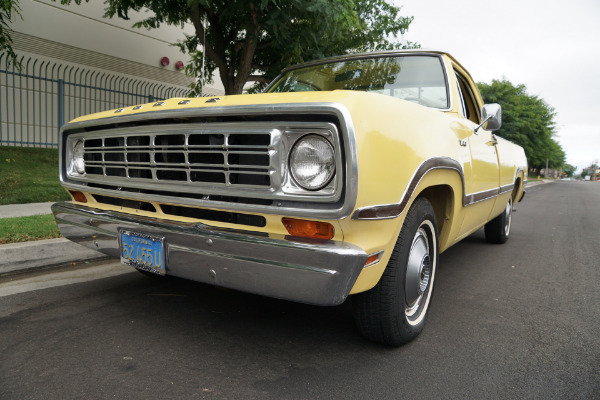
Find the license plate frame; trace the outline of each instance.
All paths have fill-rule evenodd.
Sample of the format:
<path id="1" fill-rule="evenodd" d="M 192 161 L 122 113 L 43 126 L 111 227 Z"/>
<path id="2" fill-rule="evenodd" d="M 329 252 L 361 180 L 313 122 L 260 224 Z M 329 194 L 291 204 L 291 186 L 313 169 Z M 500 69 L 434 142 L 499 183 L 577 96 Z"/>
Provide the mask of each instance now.
<path id="1" fill-rule="evenodd" d="M 166 259 L 167 245 L 165 237 L 157 235 L 134 231 L 127 229 L 119 229 L 119 245 L 121 253 L 120 259 L 123 264 L 131 266 L 137 269 L 160 275 L 166 275 Z"/>

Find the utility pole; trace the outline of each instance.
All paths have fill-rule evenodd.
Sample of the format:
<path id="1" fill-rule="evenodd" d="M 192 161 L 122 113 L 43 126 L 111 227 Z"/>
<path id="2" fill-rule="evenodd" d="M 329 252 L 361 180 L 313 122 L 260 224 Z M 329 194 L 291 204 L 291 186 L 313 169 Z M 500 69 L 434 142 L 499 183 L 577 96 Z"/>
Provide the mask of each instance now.
<path id="1" fill-rule="evenodd" d="M 547 157 L 546 162 L 545 173 L 545 177 L 547 180 L 548 176 L 548 168 L 549 160 Z"/>

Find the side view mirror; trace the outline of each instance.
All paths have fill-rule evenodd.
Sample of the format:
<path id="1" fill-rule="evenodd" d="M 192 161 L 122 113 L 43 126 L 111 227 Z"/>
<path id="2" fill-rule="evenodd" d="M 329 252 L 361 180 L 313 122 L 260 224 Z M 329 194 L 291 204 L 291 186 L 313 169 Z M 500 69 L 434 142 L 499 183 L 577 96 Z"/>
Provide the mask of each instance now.
<path id="1" fill-rule="evenodd" d="M 484 104 L 481 111 L 481 116 L 482 120 L 481 124 L 477 126 L 474 130 L 475 134 L 483 126 L 485 125 L 484 130 L 491 131 L 497 130 L 501 127 L 502 123 L 502 117 L 501 106 L 496 103 L 491 104 Z"/>

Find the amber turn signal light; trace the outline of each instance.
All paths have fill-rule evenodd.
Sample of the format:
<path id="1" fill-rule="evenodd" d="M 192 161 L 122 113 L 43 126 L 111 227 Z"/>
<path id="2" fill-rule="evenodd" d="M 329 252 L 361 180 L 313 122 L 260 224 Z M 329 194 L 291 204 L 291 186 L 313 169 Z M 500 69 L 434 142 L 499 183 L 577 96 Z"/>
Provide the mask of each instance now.
<path id="1" fill-rule="evenodd" d="M 83 203 L 87 203 L 87 199 L 83 192 L 77 191 L 73 191 L 69 190 L 69 192 L 75 201 Z"/>
<path id="2" fill-rule="evenodd" d="M 365 263 L 365 266 L 368 265 L 375 263 L 379 258 L 380 254 L 378 253 L 368 256 L 368 257 Z"/>
<path id="3" fill-rule="evenodd" d="M 322 239 L 329 240 L 333 238 L 334 234 L 334 226 L 328 223 L 288 218 L 282 218 L 282 222 L 290 235 L 300 237 Z"/>

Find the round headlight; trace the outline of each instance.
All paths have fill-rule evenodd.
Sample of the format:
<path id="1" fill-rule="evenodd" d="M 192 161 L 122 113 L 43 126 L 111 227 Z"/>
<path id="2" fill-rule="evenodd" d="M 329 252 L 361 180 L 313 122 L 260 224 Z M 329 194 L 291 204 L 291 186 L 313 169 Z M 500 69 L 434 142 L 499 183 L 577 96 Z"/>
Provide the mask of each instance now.
<path id="1" fill-rule="evenodd" d="M 318 190 L 326 186 L 332 178 L 335 172 L 335 162 L 334 149 L 328 140 L 318 135 L 312 134 L 304 137 L 297 141 L 292 149 L 289 159 L 289 165 L 292 176 L 298 185 L 307 190 Z"/>
<path id="2" fill-rule="evenodd" d="M 76 172 L 80 174 L 85 174 L 84 149 L 84 144 L 83 140 L 78 140 L 75 144 L 73 148 L 73 166 Z"/>

